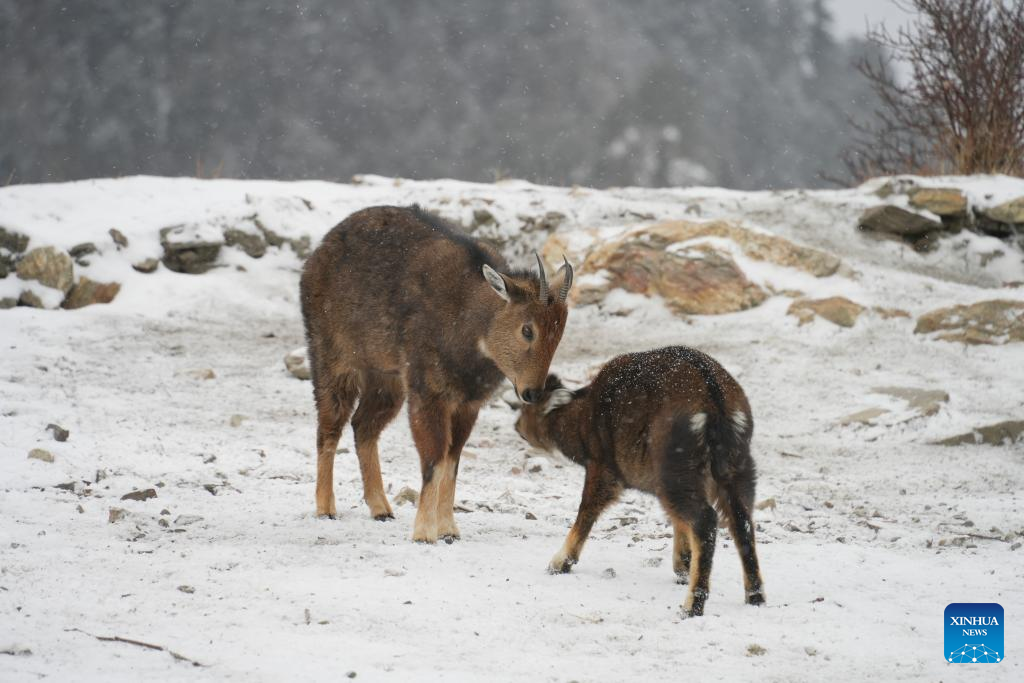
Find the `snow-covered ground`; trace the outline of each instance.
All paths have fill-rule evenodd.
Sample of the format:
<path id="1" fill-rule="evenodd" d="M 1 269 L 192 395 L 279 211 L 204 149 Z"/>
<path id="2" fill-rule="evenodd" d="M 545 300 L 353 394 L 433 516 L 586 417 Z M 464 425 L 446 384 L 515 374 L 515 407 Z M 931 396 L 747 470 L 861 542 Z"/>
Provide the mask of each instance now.
<path id="1" fill-rule="evenodd" d="M 999 602 L 1006 612 L 1006 661 L 984 669 L 989 680 L 1022 680 L 1024 600 L 1024 445 L 943 447 L 931 442 L 981 425 L 1024 417 L 1024 345 L 964 346 L 913 335 L 914 319 L 864 316 L 849 330 L 821 321 L 799 327 L 780 295 L 745 313 L 682 319 L 638 295 L 612 294 L 614 306 L 575 308 L 552 368 L 576 383 L 614 354 L 670 344 L 694 345 L 716 356 L 743 384 L 753 405 L 759 481 L 758 544 L 769 604 L 745 607 L 739 563 L 726 531 L 721 534 L 706 617 L 680 618 L 684 588 L 673 583 L 670 529 L 655 500 L 630 492 L 600 520 L 573 574 L 549 577 L 544 570 L 576 514 L 583 470 L 550 455 L 538 472 L 524 466 L 531 453 L 513 430 L 514 413 L 497 397 L 485 409 L 464 455 L 457 495 L 462 541 L 428 547 L 409 542 L 415 508 L 396 505 L 396 521 L 375 523 L 362 503 L 358 469 L 348 429 L 336 464 L 337 521 L 314 518 L 315 424 L 310 385 L 286 373 L 281 357 L 303 343 L 297 291 L 299 260 L 289 249 L 272 249 L 259 261 L 226 249 L 222 267 L 201 275 L 135 273 L 129 264 L 160 254 L 157 229 L 180 223 L 212 225 L 258 213 L 283 234 L 320 236 L 345 215 L 366 205 L 416 202 L 467 222 L 484 206 L 506 227 L 520 214 L 565 213 L 564 228 L 623 226 L 660 218 L 733 218 L 839 255 L 851 270 L 800 285 L 812 296 L 845 295 L 864 305 L 898 306 L 915 315 L 950 304 L 1021 296 L 1021 290 L 992 285 L 1023 278 L 1019 254 L 982 265 L 971 257 L 1002 244 L 992 238 L 966 237 L 923 256 L 892 242 L 869 241 L 852 229 L 859 210 L 877 200 L 869 191 L 741 193 L 718 190 L 573 190 L 513 183 L 403 182 L 371 178 L 354 185 L 133 178 L 0 189 L 0 224 L 62 248 L 94 240 L 104 253 L 76 273 L 124 284 L 115 302 L 72 311 L 0 310 L 0 680 L 283 680 L 580 680 L 965 680 L 980 674 L 943 661 L 943 609 L 950 602 Z M 403 415 L 383 435 L 381 450 L 386 487 L 418 487 L 418 461 Z M 943 390 L 950 397 L 933 416 L 916 416 L 873 388 L 888 386 Z M 1024 181 L 978 180 L 976 203 L 1024 194 Z M 875 426 L 840 426 L 841 417 L 872 406 L 894 408 L 893 417 Z M 538 246 L 544 235 L 531 233 L 508 247 L 513 254 Z M 115 251 L 106 232 L 114 226 L 130 238 L 125 251 Z M 121 501 L 122 494 L 153 487 L 157 498 Z M 52 440 L 49 422 L 71 430 L 66 443 Z M 55 455 L 52 463 L 26 457 L 37 446 Z M 111 507 L 126 511 L 111 524 Z"/>

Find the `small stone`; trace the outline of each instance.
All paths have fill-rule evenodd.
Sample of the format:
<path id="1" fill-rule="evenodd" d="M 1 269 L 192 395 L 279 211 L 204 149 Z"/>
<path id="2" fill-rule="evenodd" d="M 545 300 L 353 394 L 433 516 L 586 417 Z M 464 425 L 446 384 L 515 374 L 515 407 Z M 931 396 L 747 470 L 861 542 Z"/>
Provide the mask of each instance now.
<path id="1" fill-rule="evenodd" d="M 616 578 L 617 574 L 613 568 L 610 567 L 605 569 L 602 573 L 602 578 L 609 579 Z"/>
<path id="2" fill-rule="evenodd" d="M 875 306 L 870 310 L 883 319 L 887 320 L 897 318 L 909 318 L 911 317 L 910 313 L 902 309 L 879 307 Z"/>
<path id="3" fill-rule="evenodd" d="M 542 456 L 534 456 L 527 459 L 525 465 L 526 470 L 531 473 L 538 473 L 544 470 L 548 467 L 549 463 L 548 459 Z"/>
<path id="4" fill-rule="evenodd" d="M 216 379 L 216 373 L 211 369 L 206 368 L 202 369 L 198 369 L 187 371 L 184 374 L 189 377 L 199 380 L 211 380 Z"/>
<path id="5" fill-rule="evenodd" d="M 840 327 L 853 327 L 864 307 L 844 297 L 829 297 L 831 298 L 813 300 L 803 299 L 794 301 L 787 310 L 787 314 L 796 317 L 799 321 L 799 325 L 803 325 L 813 321 L 816 315 Z"/>
<path id="6" fill-rule="evenodd" d="M 158 521 L 158 525 L 163 528 L 169 528 L 170 524 L 166 518 L 160 518 Z"/>
<path id="7" fill-rule="evenodd" d="M 393 502 L 397 505 L 401 505 L 405 503 L 411 503 L 416 506 L 418 499 L 418 492 L 407 486 L 403 486 L 393 499 Z"/>
<path id="8" fill-rule="evenodd" d="M 90 254 L 96 253 L 98 251 L 96 245 L 90 241 L 73 246 L 68 252 L 75 261 L 83 265 L 82 258 Z"/>
<path id="9" fill-rule="evenodd" d="M 181 585 L 177 587 L 178 591 L 188 594 L 194 594 L 195 592 L 194 587 L 187 585 Z"/>
<path id="10" fill-rule="evenodd" d="M 473 212 L 473 220 L 471 226 L 471 230 L 475 230 L 482 226 L 489 225 L 494 225 L 498 223 L 490 211 L 486 209 L 475 209 Z"/>
<path id="11" fill-rule="evenodd" d="M 240 427 L 246 418 L 244 415 L 235 414 L 230 417 L 229 422 L 230 426 L 235 428 Z"/>
<path id="12" fill-rule="evenodd" d="M 123 248 L 128 246 L 128 239 L 122 232 L 115 228 L 111 228 L 108 232 L 114 242 L 118 247 Z"/>
<path id="13" fill-rule="evenodd" d="M 125 500 L 144 501 L 158 496 L 154 488 L 148 488 L 150 489 L 138 490 L 122 495 L 121 500 Z"/>
<path id="14" fill-rule="evenodd" d="M 525 519 L 528 520 L 537 520 L 537 517 L 531 512 L 527 511 L 525 514 Z"/>
<path id="15" fill-rule="evenodd" d="M 51 423 L 46 426 L 46 430 L 52 433 L 54 440 L 61 442 L 66 442 L 69 437 L 69 431 L 55 424 Z"/>
<path id="16" fill-rule="evenodd" d="M 873 425 L 876 419 L 891 412 L 886 409 L 874 407 L 861 410 L 840 418 L 839 423 L 842 426 L 847 426 L 855 424 L 869 425 Z"/>
<path id="17" fill-rule="evenodd" d="M 138 272 L 146 274 L 152 273 L 156 271 L 160 262 L 158 258 L 148 258 L 133 264 L 132 267 Z"/>
<path id="18" fill-rule="evenodd" d="M 307 352 L 304 346 L 293 351 L 285 356 L 284 361 L 287 371 L 300 380 L 307 380 L 311 379 L 311 372 L 308 363 Z"/>
<path id="19" fill-rule="evenodd" d="M 127 514 L 126 510 L 121 508 L 113 507 L 109 509 L 108 519 L 108 523 L 115 523 L 125 518 Z"/>
<path id="20" fill-rule="evenodd" d="M 349 671 L 346 673 L 346 677 L 350 679 L 353 679 L 357 677 L 357 673 L 354 671 Z"/>
<path id="21" fill-rule="evenodd" d="M 49 463 L 54 463 L 54 458 L 53 454 L 46 450 L 38 448 L 30 449 L 28 456 L 29 459 L 35 459 Z"/>
<path id="22" fill-rule="evenodd" d="M 225 246 L 231 247 L 236 246 L 240 247 L 247 255 L 253 258 L 260 258 L 265 255 L 267 247 L 266 243 L 260 234 L 250 233 L 235 228 L 231 228 L 224 231 Z"/>
<path id="23" fill-rule="evenodd" d="M 807 655 L 812 657 L 818 655 L 818 652 L 816 648 L 809 646 L 805 646 L 804 650 Z"/>
<path id="24" fill-rule="evenodd" d="M 197 515 L 178 515 L 174 521 L 175 526 L 187 526 L 201 521 L 205 518 Z"/>
<path id="25" fill-rule="evenodd" d="M 767 650 L 762 646 L 758 644 L 754 643 L 749 645 L 746 650 L 746 656 L 762 656 L 766 654 Z"/>

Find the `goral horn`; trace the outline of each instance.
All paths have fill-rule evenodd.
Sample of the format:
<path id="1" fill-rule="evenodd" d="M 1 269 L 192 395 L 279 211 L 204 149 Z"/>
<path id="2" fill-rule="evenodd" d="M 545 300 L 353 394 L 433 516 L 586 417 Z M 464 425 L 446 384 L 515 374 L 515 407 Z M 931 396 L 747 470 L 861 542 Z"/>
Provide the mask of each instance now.
<path id="1" fill-rule="evenodd" d="M 549 299 L 549 289 L 544 265 L 538 253 L 535 251 L 539 274 L 539 299 L 542 304 L 547 304 Z"/>
<path id="2" fill-rule="evenodd" d="M 564 255 L 563 258 L 564 263 L 562 268 L 565 272 L 564 279 L 559 292 L 559 299 L 561 302 L 565 302 L 571 287 L 574 273 L 573 268 Z"/>

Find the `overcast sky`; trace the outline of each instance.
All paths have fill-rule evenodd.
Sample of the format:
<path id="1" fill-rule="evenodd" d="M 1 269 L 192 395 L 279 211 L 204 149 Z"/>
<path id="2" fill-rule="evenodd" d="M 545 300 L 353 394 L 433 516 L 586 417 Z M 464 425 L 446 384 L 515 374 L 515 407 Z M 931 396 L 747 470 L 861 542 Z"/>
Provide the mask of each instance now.
<path id="1" fill-rule="evenodd" d="M 884 21 L 888 27 L 894 29 L 907 21 L 908 15 L 896 6 L 893 0 L 832 0 L 831 4 L 835 22 L 835 28 L 837 35 L 843 38 L 857 36 L 863 37 L 865 33 L 866 22 L 874 26 Z"/>

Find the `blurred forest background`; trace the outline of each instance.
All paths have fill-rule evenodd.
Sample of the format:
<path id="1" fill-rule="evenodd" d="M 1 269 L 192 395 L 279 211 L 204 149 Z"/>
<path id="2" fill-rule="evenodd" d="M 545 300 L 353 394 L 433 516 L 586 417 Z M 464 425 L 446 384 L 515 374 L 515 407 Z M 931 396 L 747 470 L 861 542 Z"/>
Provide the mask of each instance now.
<path id="1" fill-rule="evenodd" d="M 630 2 L 551 0 L 372 2 L 231 2 L 0 0 L 0 184 L 139 174 L 240 177 L 348 179 L 354 173 L 489 180 L 513 176 L 543 183 L 648 186 L 706 184 L 745 189 L 824 185 L 821 175 L 842 176 L 840 155 L 852 135 L 847 118 L 870 121 L 878 100 L 856 65 L 871 48 L 860 38 L 836 38 L 826 0 L 641 0 Z"/>

